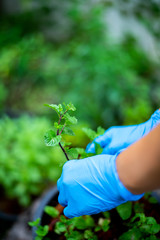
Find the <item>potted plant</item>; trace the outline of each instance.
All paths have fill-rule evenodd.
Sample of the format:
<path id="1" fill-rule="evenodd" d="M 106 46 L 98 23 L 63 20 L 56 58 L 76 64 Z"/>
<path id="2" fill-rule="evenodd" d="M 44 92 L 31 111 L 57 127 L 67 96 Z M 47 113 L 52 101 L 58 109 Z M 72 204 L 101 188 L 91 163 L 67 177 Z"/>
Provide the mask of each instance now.
<path id="1" fill-rule="evenodd" d="M 63 208 L 57 201 L 58 193 L 56 187 L 49 191 L 48 193 L 42 201 L 38 210 L 37 211 L 33 222 L 29 222 L 29 225 L 33 227 L 33 240 L 50 240 L 57 239 L 61 240 L 65 239 L 70 240 L 83 240 L 87 239 L 92 240 L 102 239 L 136 240 L 141 239 L 150 240 L 155 240 L 160 238 L 160 218 L 159 213 L 160 207 L 156 200 L 148 193 L 140 200 L 136 202 L 127 202 L 110 211 L 90 216 L 84 216 L 67 219 L 63 214 Z M 87 157 L 92 155 L 85 152 L 84 148 L 72 148 L 72 145 L 65 140 L 65 135 L 75 135 L 71 128 L 72 125 L 77 123 L 77 119 L 69 114 L 68 112 L 76 110 L 72 103 L 68 104 L 62 104 L 64 105 L 45 104 L 49 107 L 56 111 L 58 115 L 58 121 L 54 123 L 54 128 L 45 134 L 45 142 L 47 146 L 55 146 L 59 145 L 65 155 L 67 160 L 72 159 L 78 159 Z M 90 129 L 86 128 L 83 130 L 92 141 L 97 135 L 103 134 L 104 130 L 100 126 L 96 132 Z M 100 154 L 102 150 L 100 145 L 96 144 L 96 154 Z"/>

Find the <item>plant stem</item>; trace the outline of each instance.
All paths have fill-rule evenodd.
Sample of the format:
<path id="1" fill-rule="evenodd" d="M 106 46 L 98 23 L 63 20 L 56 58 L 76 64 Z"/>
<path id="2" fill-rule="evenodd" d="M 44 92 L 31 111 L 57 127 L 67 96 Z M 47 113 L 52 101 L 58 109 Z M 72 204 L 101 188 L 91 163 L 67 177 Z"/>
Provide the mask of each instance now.
<path id="1" fill-rule="evenodd" d="M 60 142 L 59 141 L 59 146 L 60 146 L 62 150 L 65 155 L 66 159 L 69 160 L 68 156 L 65 150 L 62 146 Z"/>
<path id="2" fill-rule="evenodd" d="M 69 159 L 67 154 L 65 150 L 59 141 L 59 145 L 65 155 L 65 156 L 68 162 Z M 62 115 L 61 114 L 58 122 L 58 126 L 59 125 L 62 119 L 62 118 L 68 110 L 66 110 Z M 60 133 L 59 132 L 59 128 L 57 131 L 57 135 L 61 135 L 62 132 L 65 127 L 65 123 Z"/>
<path id="3" fill-rule="evenodd" d="M 64 123 L 64 125 L 62 129 L 59 134 L 60 135 L 64 129 L 66 125 Z"/>

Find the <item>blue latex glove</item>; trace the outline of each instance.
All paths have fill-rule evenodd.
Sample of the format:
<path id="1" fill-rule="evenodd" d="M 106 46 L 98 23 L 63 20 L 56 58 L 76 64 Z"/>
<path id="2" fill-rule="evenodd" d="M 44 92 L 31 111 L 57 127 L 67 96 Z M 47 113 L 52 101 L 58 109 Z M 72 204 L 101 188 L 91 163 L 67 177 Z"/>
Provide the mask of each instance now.
<path id="1" fill-rule="evenodd" d="M 103 135 L 101 135 L 94 139 L 94 141 L 87 146 L 86 151 L 88 153 L 95 153 L 95 146 L 94 142 L 100 144 L 103 149 L 102 154 L 110 154 L 114 155 L 116 153 L 120 150 L 127 147 L 142 137 L 147 134 L 159 123 L 160 123 L 160 110 L 156 110 L 149 120 L 143 123 L 138 125 L 126 126 L 120 126 L 122 127 L 117 126 L 109 128 Z"/>
<path id="2" fill-rule="evenodd" d="M 79 160 L 72 160 L 68 162 L 64 165 L 62 174 L 60 178 L 57 183 L 59 194 L 58 200 L 61 205 L 65 207 L 64 214 L 69 218 L 77 217 L 78 216 L 95 214 L 100 212 L 107 211 L 127 201 L 132 201 L 137 200 L 143 196 L 143 194 L 139 195 L 135 195 L 128 191 L 124 186 L 119 179 L 116 168 L 116 159 L 117 155 L 99 155 Z"/>

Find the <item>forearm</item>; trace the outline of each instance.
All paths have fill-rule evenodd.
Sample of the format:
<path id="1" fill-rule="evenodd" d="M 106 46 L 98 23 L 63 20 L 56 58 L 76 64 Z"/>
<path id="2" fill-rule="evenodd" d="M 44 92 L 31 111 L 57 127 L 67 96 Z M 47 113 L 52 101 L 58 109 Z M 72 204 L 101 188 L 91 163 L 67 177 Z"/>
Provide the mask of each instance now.
<path id="1" fill-rule="evenodd" d="M 147 135 L 129 147 L 124 151 L 118 155 L 116 163 L 117 167 L 118 174 L 121 181 L 128 190 L 135 194 L 140 194 L 147 191 L 151 191 L 160 187 L 160 124 Z"/>

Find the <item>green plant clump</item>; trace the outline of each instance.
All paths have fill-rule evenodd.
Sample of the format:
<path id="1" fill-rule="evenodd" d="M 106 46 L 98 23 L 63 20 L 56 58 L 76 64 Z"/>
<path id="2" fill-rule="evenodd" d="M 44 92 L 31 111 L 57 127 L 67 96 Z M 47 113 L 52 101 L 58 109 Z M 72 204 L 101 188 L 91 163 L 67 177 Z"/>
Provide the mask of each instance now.
<path id="1" fill-rule="evenodd" d="M 6 195 L 10 198 L 16 198 L 21 205 L 25 206 L 29 205 L 32 196 L 38 195 L 46 188 L 58 179 L 61 173 L 61 167 L 65 160 L 63 154 L 58 148 L 52 149 L 46 148 L 42 139 L 42 135 L 44 135 L 44 129 L 50 126 L 50 122 L 44 118 L 32 118 L 27 116 L 25 117 L 21 117 L 18 119 L 10 119 L 6 117 L 0 120 L 0 133 L 2 141 L 1 140 L 0 149 L 1 154 L 0 161 L 0 179 L 1 185 L 5 191 Z"/>

